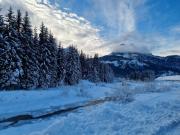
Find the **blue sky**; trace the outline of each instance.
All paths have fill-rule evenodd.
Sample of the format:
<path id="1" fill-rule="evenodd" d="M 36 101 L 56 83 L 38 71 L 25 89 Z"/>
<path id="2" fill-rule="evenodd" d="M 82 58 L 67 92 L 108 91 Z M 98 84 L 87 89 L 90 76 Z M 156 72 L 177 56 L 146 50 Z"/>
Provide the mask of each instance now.
<path id="1" fill-rule="evenodd" d="M 79 15 L 80 16 L 82 16 L 91 22 L 92 24 L 93 25 L 98 28 L 101 29 L 101 33 L 100 31 L 101 36 L 112 38 L 108 36 L 114 36 L 118 33 L 116 28 L 113 28 L 108 25 L 108 22 L 106 22 L 106 18 L 101 11 L 101 9 L 99 9 L 99 5 L 97 7 L 95 0 L 60 0 L 56 0 L 58 2 L 60 6 L 60 8 L 66 8 L 70 10 L 70 11 L 75 13 Z M 106 3 L 104 3 L 105 0 L 104 1 L 99 3 L 97 1 L 97 4 L 104 4 L 106 5 Z M 53 1 L 53 2 L 56 1 L 54 0 Z M 116 1 L 118 0 L 114 0 Z"/>
<path id="2" fill-rule="evenodd" d="M 19 8 L 23 10 L 28 10 L 32 18 L 32 24 L 38 26 L 42 21 L 49 27 L 56 37 L 65 47 L 71 44 L 75 44 L 79 49 L 83 49 L 86 53 L 92 54 L 96 52 L 103 55 L 116 51 L 126 52 L 127 51 L 133 51 L 147 53 L 151 53 L 157 55 L 165 56 L 170 55 L 180 55 L 180 0 L 14 0 L 13 6 L 11 0 L 0 0 L 0 5 L 5 8 L 9 7 L 10 5 L 15 8 Z"/>
<path id="3" fill-rule="evenodd" d="M 178 0 L 151 0 L 147 1 L 146 5 L 148 9 L 148 14 L 145 16 L 144 20 L 140 20 L 138 24 L 138 27 L 139 31 L 146 33 L 157 32 L 162 34 L 166 34 L 170 33 L 168 32 L 171 27 L 175 26 L 180 24 L 180 1 Z"/>
<path id="4" fill-rule="evenodd" d="M 141 16 L 142 15 L 144 17 L 138 17 L 140 18 L 137 22 L 137 30 L 142 33 L 145 34 L 154 33 L 158 33 L 168 35 L 169 33 L 169 29 L 170 29 L 174 26 L 180 25 L 180 1 L 178 0 L 146 0 L 144 4 L 137 8 L 135 10 L 137 16 Z M 95 26 L 105 28 L 100 32 L 107 33 L 108 33 L 108 27 L 105 21 L 101 15 L 97 12 L 96 11 L 98 10 L 94 8 L 93 1 L 91 0 L 61 0 L 60 2 L 56 1 L 61 4 L 60 5 L 61 8 L 67 8 L 71 10 L 73 12 L 79 15 L 84 17 L 95 25 Z M 95 17 L 93 13 L 97 13 Z M 142 14 L 143 11 L 147 13 Z M 52 0 L 53 2 L 56 0 Z"/>
<path id="5" fill-rule="evenodd" d="M 113 40 L 112 42 L 122 42 L 123 38 L 130 34 L 130 43 L 128 40 L 127 44 L 135 44 L 135 49 L 137 49 L 141 52 L 143 50 L 147 50 L 144 52 L 148 52 L 163 56 L 180 54 L 180 43 L 178 39 L 180 35 L 180 0 L 125 0 L 116 0 L 109 2 L 105 0 L 69 0 L 67 3 L 67 0 L 61 0 L 61 2 L 57 1 L 61 8 L 67 8 L 71 11 L 85 18 L 90 21 L 92 25 L 100 29 L 100 33 L 102 37 L 109 41 L 109 40 Z M 116 44 L 115 50 L 124 51 L 124 48 L 120 47 Z M 123 6 L 124 10 L 120 10 L 121 6 L 117 6 L 118 4 L 123 5 L 124 3 L 128 6 Z M 143 38 L 147 39 L 141 43 L 139 43 L 144 45 L 137 45 Z M 118 20 L 114 18 L 119 16 L 122 15 L 122 18 Z M 128 25 L 135 25 L 130 28 L 123 28 L 129 26 Z M 130 51 L 133 51 L 132 47 L 127 46 L 126 48 L 131 48 Z M 124 12 L 125 16 L 122 14 L 116 12 Z M 109 3 L 112 6 L 104 6 Z M 113 22 L 114 26 L 108 25 Z M 112 21 L 106 21 L 111 19 L 112 16 Z M 106 11 L 102 13 L 105 8 Z M 130 20 L 126 18 L 133 18 Z M 154 45 L 148 45 L 152 43 Z M 132 21 L 135 22 L 128 23 Z M 116 39 L 121 39 L 120 41 Z M 124 23 L 128 24 L 127 26 Z M 135 36 L 133 35 L 135 32 Z"/>

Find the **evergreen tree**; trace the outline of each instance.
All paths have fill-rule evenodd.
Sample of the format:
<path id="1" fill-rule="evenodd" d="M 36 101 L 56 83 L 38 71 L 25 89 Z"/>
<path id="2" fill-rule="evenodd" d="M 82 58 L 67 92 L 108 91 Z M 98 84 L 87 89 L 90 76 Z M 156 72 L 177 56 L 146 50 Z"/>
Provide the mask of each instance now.
<path id="1" fill-rule="evenodd" d="M 54 79 L 54 75 L 52 73 L 53 69 L 51 69 L 51 66 L 52 62 L 55 63 L 54 60 L 52 61 L 54 55 L 55 58 L 56 54 L 56 50 L 55 46 L 53 42 L 55 42 L 53 38 L 50 42 L 50 40 L 48 30 L 43 23 L 42 23 L 40 27 L 39 42 L 39 47 L 41 47 L 37 50 L 40 50 L 40 61 L 39 59 L 40 65 L 40 84 L 41 86 L 39 87 L 46 87 L 44 88 L 52 87 L 52 76 Z"/>
<path id="2" fill-rule="evenodd" d="M 14 23 L 14 17 L 15 19 L 14 14 L 12 8 L 11 6 L 8 11 L 8 14 L 6 15 L 7 19 L 6 21 L 9 23 L 7 25 L 10 27 L 12 27 Z"/>
<path id="3" fill-rule="evenodd" d="M 16 25 L 17 27 L 16 22 L 16 21 L 14 13 L 11 7 L 10 7 L 6 16 L 6 21 L 5 19 L 6 23 L 6 27 L 4 32 L 4 36 L 7 36 L 8 38 L 8 40 L 12 40 L 18 44 L 19 43 L 18 39 L 18 35 L 16 29 Z"/>
<path id="4" fill-rule="evenodd" d="M 22 36 L 20 37 L 21 43 L 21 54 L 20 56 L 22 60 L 23 74 L 21 76 L 21 85 L 23 89 L 29 89 L 36 88 L 38 85 L 38 62 L 36 56 L 36 48 L 34 46 L 32 35 L 32 30 L 29 17 L 27 11 L 23 19 Z"/>
<path id="5" fill-rule="evenodd" d="M 26 12 L 24 17 L 23 20 L 23 24 L 22 33 L 26 35 L 24 36 L 27 36 L 30 40 L 32 37 L 32 28 L 28 14 L 28 12 Z"/>
<path id="6" fill-rule="evenodd" d="M 1 40 L 0 38 L 0 68 L 1 66 L 0 73 L 1 79 L 0 83 L 0 87 L 3 89 L 15 89 L 20 88 L 20 75 L 22 72 L 22 63 L 18 53 L 20 49 L 20 42 L 17 35 L 16 28 L 15 17 L 13 13 L 11 6 L 9 10 L 8 9 L 8 13 L 6 16 L 6 27 L 5 29 L 3 25 L 1 25 L 3 32 L 3 34 L 4 36 L 0 36 Z M 2 33 L 0 34 L 2 35 Z M 3 20 L 2 21 L 3 23 Z M 4 37 L 6 38 L 3 38 Z"/>
<path id="7" fill-rule="evenodd" d="M 39 37 L 37 31 L 37 27 L 34 28 L 33 41 L 33 49 L 35 50 L 34 53 L 37 64 L 36 66 L 37 66 L 38 77 L 38 81 L 36 82 L 38 82 L 38 86 L 36 87 L 40 88 L 41 86 L 40 82 L 41 84 L 40 72 L 41 74 L 41 68 L 40 70 L 41 65 L 40 65 L 42 60 L 40 59 L 42 59 L 41 56 L 42 58 L 41 52 L 42 54 L 41 48 L 39 42 Z"/>
<path id="8" fill-rule="evenodd" d="M 4 20 L 3 15 L 0 14 L 0 36 L 3 36 L 5 28 Z M 1 12 L 1 8 L 0 10 Z"/>
<path id="9" fill-rule="evenodd" d="M 45 42 L 44 40 L 45 26 L 43 22 L 42 23 L 40 27 L 39 39 L 39 43 L 42 44 Z"/>
<path id="10" fill-rule="evenodd" d="M 14 13 L 12 9 L 12 7 L 10 7 L 8 11 L 8 14 L 6 15 L 7 29 L 9 32 L 12 32 L 12 28 L 14 31 L 16 28 L 16 21 Z"/>
<path id="11" fill-rule="evenodd" d="M 87 67 L 88 69 L 87 65 L 87 61 L 86 56 L 83 52 L 82 50 L 80 56 L 81 69 L 82 75 L 82 79 L 87 79 L 87 74 L 88 70 Z"/>
<path id="12" fill-rule="evenodd" d="M 17 30 L 18 34 L 20 34 L 22 26 L 22 15 L 20 10 L 17 10 L 16 22 L 17 24 Z"/>
<path id="13" fill-rule="evenodd" d="M 49 62 L 48 67 L 49 71 L 48 72 L 50 79 L 50 87 L 55 87 L 56 85 L 57 69 L 57 46 L 56 41 L 51 32 L 50 33 L 48 38 L 48 42 L 47 47 L 50 53 L 48 57 L 49 57 Z"/>
<path id="14" fill-rule="evenodd" d="M 105 82 L 105 64 L 101 63 L 100 66 L 100 80 L 103 82 Z"/>
<path id="15" fill-rule="evenodd" d="M 17 25 L 16 18 L 13 11 L 11 7 L 10 7 L 8 11 L 8 14 L 6 16 L 6 23 L 5 36 L 7 36 L 12 40 L 16 42 L 18 45 L 19 43 L 19 37 L 17 31 Z"/>
<path id="16" fill-rule="evenodd" d="M 39 50 L 38 52 L 39 43 L 39 39 L 37 31 L 37 28 L 35 26 L 34 30 L 33 39 L 33 43 L 36 51 L 36 55 L 38 58 Z"/>
<path id="17" fill-rule="evenodd" d="M 63 47 L 62 48 L 60 44 L 58 49 L 57 56 L 57 77 L 56 82 L 57 80 L 57 85 L 60 85 L 64 83 L 65 75 L 66 71 L 65 66 L 66 61 L 65 63 L 65 53 Z"/>
<path id="18" fill-rule="evenodd" d="M 81 68 L 79 54 L 76 48 L 72 46 L 71 45 L 68 49 L 66 56 L 66 70 L 65 83 L 71 85 L 77 84 L 81 78 Z"/>
<path id="19" fill-rule="evenodd" d="M 114 75 L 112 70 L 108 64 L 101 63 L 100 66 L 100 80 L 103 82 L 107 82 L 105 83 L 112 82 L 113 81 Z"/>
<path id="20" fill-rule="evenodd" d="M 22 71 L 21 59 L 20 58 L 18 55 L 17 51 L 19 46 L 17 43 L 7 36 L 5 40 L 1 35 L 0 37 L 0 71 L 0 89 L 19 89 L 20 87 L 20 75 Z"/>
<path id="21" fill-rule="evenodd" d="M 86 63 L 87 67 L 86 65 L 87 71 L 87 78 L 86 79 L 92 82 L 97 82 L 96 79 L 97 78 L 98 78 L 96 71 L 93 65 L 93 59 L 92 58 L 88 58 L 86 61 Z"/>
<path id="22" fill-rule="evenodd" d="M 43 44 L 45 44 L 47 39 L 45 39 L 45 26 L 43 22 L 40 27 L 39 40 L 39 45 L 38 49 L 39 53 L 39 66 L 40 70 L 39 75 L 40 75 L 39 82 L 39 87 L 46 87 L 47 89 L 48 85 L 46 79 L 46 75 L 48 68 L 45 62 L 46 62 L 45 59 L 46 59 L 45 54 L 46 54 L 45 51 L 47 50 L 45 45 Z"/>
<path id="23" fill-rule="evenodd" d="M 48 42 L 48 30 L 45 26 L 43 22 L 42 23 L 40 27 L 39 41 L 40 45 L 41 45 Z"/>
<path id="24" fill-rule="evenodd" d="M 93 60 L 93 72 L 94 80 L 93 78 L 94 82 L 99 82 L 100 80 L 100 63 L 98 54 L 95 54 Z"/>

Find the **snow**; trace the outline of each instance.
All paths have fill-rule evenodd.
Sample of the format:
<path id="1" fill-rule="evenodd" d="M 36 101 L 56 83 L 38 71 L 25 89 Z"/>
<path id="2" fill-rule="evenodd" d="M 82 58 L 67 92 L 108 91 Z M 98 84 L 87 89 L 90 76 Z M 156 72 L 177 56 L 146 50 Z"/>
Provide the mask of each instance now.
<path id="1" fill-rule="evenodd" d="M 135 65 L 136 66 L 142 67 L 147 65 L 146 64 L 142 62 L 137 61 L 139 60 L 133 59 L 135 60 L 127 61 L 130 66 L 132 66 L 132 69 Z"/>
<path id="2" fill-rule="evenodd" d="M 116 54 L 115 52 L 115 56 L 123 57 L 128 59 L 133 58 L 135 58 L 139 55 L 135 53 L 131 53 L 125 52 L 127 53 L 118 53 Z"/>
<path id="3" fill-rule="evenodd" d="M 131 65 L 141 66 L 142 67 L 146 65 L 147 64 L 137 61 L 139 60 L 134 59 L 133 60 L 129 60 L 131 61 L 127 60 L 113 61 L 101 61 L 104 63 L 108 64 L 112 64 L 116 67 L 119 67 L 121 64 L 122 67 L 126 65 L 127 63 Z"/>
<path id="4" fill-rule="evenodd" d="M 48 111 L 54 108 L 61 107 L 67 105 L 75 104 L 97 98 L 104 97 L 106 96 L 106 93 L 111 92 L 111 89 L 104 87 L 99 84 L 99 87 L 94 84 L 87 81 L 81 81 L 78 85 L 74 86 L 63 86 L 58 88 L 54 88 L 47 90 L 40 90 L 24 91 L 18 90 L 20 91 L 6 91 L 0 92 L 0 120 L 11 116 L 23 114 L 27 114 L 32 113 L 36 115 L 40 112 L 42 112 L 40 110 Z"/>
<path id="5" fill-rule="evenodd" d="M 115 66 L 116 67 L 122 66 L 121 67 L 121 68 L 125 68 L 125 67 L 127 64 L 133 67 L 136 66 L 143 67 L 148 65 L 146 64 L 145 63 L 138 60 L 137 57 L 139 55 L 136 54 L 125 53 L 121 54 L 113 54 L 116 56 L 126 58 L 122 60 L 122 59 L 111 61 L 101 61 L 104 63 L 111 64 Z"/>
<path id="6" fill-rule="evenodd" d="M 172 76 L 166 76 L 160 77 L 155 80 L 157 80 L 162 81 L 160 80 L 169 81 L 180 81 L 180 75 L 176 75 Z"/>
<path id="7" fill-rule="evenodd" d="M 112 135 L 121 134 L 125 135 L 126 134 L 135 135 L 140 134 L 145 135 L 151 135 L 155 134 L 160 131 L 163 126 L 171 125 L 175 121 L 180 119 L 179 109 L 180 107 L 179 100 L 179 96 L 176 94 L 180 94 L 180 92 L 169 92 L 161 94 L 149 94 L 137 95 L 134 102 L 128 104 L 110 103 L 106 103 L 100 106 L 93 107 L 76 114 L 71 114 L 65 117 L 60 118 L 60 120 L 57 120 L 45 129 L 44 130 L 33 133 L 35 135 L 40 135 L 44 134 L 53 135 L 59 135 L 59 133 L 71 135 L 77 135 L 81 134 L 90 135 L 94 134 L 99 135 L 111 134 Z"/>
<path id="8" fill-rule="evenodd" d="M 0 116 L 5 115 L 5 112 L 10 112 L 16 114 L 20 112 L 23 113 L 24 111 L 47 108 L 53 106 L 60 105 L 65 105 L 72 103 L 82 102 L 94 99 L 97 99 L 108 96 L 117 96 L 122 95 L 124 96 L 131 95 L 125 102 L 121 100 L 117 101 L 112 101 L 106 102 L 92 106 L 82 108 L 74 112 L 70 112 L 66 114 L 51 117 L 47 119 L 43 119 L 20 123 L 15 126 L 3 129 L 0 128 L 0 135 L 40 135 L 94 135 L 153 135 L 179 135 L 180 131 L 180 83 L 176 81 L 165 81 L 143 82 L 139 82 L 123 80 L 120 82 L 117 81 L 111 84 L 94 84 L 87 81 L 81 81 L 81 83 L 75 86 L 64 86 L 56 89 L 33 91 L 20 91 L 0 92 L 1 101 L 0 104 L 1 107 Z"/>
<path id="9" fill-rule="evenodd" d="M 108 64 L 112 64 L 116 67 L 118 67 L 119 66 L 118 61 L 101 61 L 104 63 Z"/>

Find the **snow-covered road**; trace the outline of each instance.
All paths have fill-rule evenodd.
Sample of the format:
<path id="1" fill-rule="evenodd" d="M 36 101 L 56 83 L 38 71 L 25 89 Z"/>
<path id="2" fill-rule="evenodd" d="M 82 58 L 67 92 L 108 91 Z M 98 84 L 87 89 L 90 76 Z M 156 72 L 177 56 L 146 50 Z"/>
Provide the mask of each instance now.
<path id="1" fill-rule="evenodd" d="M 75 102 L 80 101 L 79 99 L 83 99 L 85 101 L 109 95 L 123 95 L 125 90 L 127 91 L 124 93 L 132 94 L 130 102 L 124 102 L 120 101 L 106 102 L 102 104 L 99 104 L 82 108 L 70 113 L 54 116 L 47 119 L 41 119 L 28 122 L 22 122 L 18 123 L 14 126 L 4 129 L 0 129 L 0 135 L 67 135 L 179 135 L 180 131 L 180 82 L 171 82 L 163 81 L 161 82 L 145 83 L 129 82 L 123 83 L 105 84 L 95 85 L 89 83 L 87 87 L 87 83 L 80 86 L 75 89 L 89 88 L 89 90 L 82 93 L 77 90 L 79 92 L 74 95 Z M 16 110 L 11 110 L 11 114 L 23 113 L 27 110 L 25 108 L 18 111 Z M 71 94 L 70 95 L 67 91 L 66 95 L 68 100 L 68 96 L 72 100 L 73 95 L 70 87 L 69 89 Z M 1 110 L 2 117 L 3 115 L 4 117 L 6 113 Z M 53 94 L 47 98 L 41 98 L 42 100 L 50 98 Z M 45 107 L 42 102 L 41 108 Z M 7 98 L 8 102 L 11 102 L 10 99 Z M 27 109 L 37 109 L 32 107 Z M 38 105 L 38 102 L 32 102 Z M 1 97 L 4 93 L 0 93 Z M 6 104 L 5 100 L 1 100 Z M 8 111 L 8 107 L 4 107 Z M 50 104 L 56 104 L 57 100 L 56 102 Z M 87 92 L 92 89 L 93 91 Z M 2 101 L 0 105 L 3 105 Z M 63 102 L 64 105 L 67 102 Z M 47 107 L 50 103 L 45 106 Z M 19 106 L 16 101 L 17 106 Z"/>

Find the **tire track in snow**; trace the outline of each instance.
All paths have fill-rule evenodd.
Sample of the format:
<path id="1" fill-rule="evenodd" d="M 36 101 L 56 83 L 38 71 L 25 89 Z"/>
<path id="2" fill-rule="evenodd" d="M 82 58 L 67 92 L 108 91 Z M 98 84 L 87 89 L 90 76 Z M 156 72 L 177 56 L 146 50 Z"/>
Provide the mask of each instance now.
<path id="1" fill-rule="evenodd" d="M 61 109 L 58 110 L 45 113 L 38 116 L 34 116 L 30 114 L 24 114 L 15 116 L 8 118 L 5 119 L 0 121 L 0 130 L 6 129 L 11 127 L 14 126 L 18 126 L 19 124 L 17 123 L 23 122 L 21 123 L 27 122 L 25 123 L 30 122 L 36 120 L 40 120 L 49 118 L 55 116 L 64 114 L 73 112 L 86 107 L 93 106 L 107 102 L 116 101 L 121 101 L 130 102 L 133 100 L 129 99 L 128 95 L 125 97 L 120 96 L 112 97 L 106 97 L 101 99 L 97 99 L 95 100 L 89 101 L 86 103 L 79 105 L 75 105 L 67 108 Z"/>

